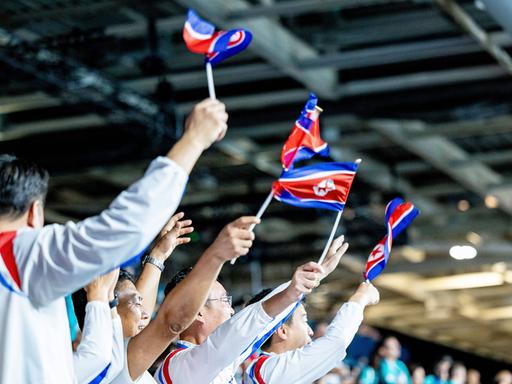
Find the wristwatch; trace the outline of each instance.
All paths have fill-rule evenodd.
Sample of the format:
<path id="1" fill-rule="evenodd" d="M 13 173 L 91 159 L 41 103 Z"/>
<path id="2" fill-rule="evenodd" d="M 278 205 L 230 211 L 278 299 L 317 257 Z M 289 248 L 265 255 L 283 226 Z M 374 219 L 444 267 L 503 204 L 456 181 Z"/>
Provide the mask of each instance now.
<path id="1" fill-rule="evenodd" d="M 165 267 L 164 263 L 163 263 L 155 258 L 154 258 L 149 255 L 147 255 L 143 258 L 142 263 L 144 265 L 147 263 L 149 263 L 155 266 L 162 271 L 163 271 Z"/>
<path id="2" fill-rule="evenodd" d="M 116 292 L 114 295 L 114 299 L 109 302 L 109 306 L 111 309 L 117 306 L 118 306 L 119 302 L 118 296 Z"/>

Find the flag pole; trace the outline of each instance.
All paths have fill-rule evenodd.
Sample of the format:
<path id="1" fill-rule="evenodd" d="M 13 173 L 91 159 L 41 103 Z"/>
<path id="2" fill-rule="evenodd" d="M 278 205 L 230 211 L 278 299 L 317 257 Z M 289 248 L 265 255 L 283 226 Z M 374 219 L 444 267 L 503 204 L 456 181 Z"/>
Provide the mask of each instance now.
<path id="1" fill-rule="evenodd" d="M 325 246 L 321 256 L 318 262 L 318 264 L 322 264 L 328 252 L 328 250 L 332 242 L 340 221 L 342 215 L 342 211 L 338 211 L 335 222 L 332 229 L 328 240 Z"/>
<path id="2" fill-rule="evenodd" d="M 261 219 L 261 218 L 271 202 L 273 197 L 273 190 L 271 190 L 264 202 L 258 211 L 256 215 L 257 219 Z M 252 224 L 249 228 L 249 231 L 251 231 L 255 228 L 256 224 Z M 231 265 L 235 264 L 236 260 L 237 259 L 233 259 L 230 263 Z"/>
<path id="3" fill-rule="evenodd" d="M 321 256 L 318 262 L 318 264 L 322 264 L 326 256 L 331 245 L 340 221 L 342 214 L 343 211 L 338 211 L 335 222 L 332 229 L 328 240 L 325 246 Z M 355 163 L 359 165 L 360 164 L 362 160 L 361 159 L 357 159 L 356 161 L 355 159 Z"/>
<path id="4" fill-rule="evenodd" d="M 214 100 L 216 99 L 216 95 L 213 77 L 213 72 L 211 63 L 208 60 L 206 63 L 206 69 L 207 79 L 208 85 L 209 97 Z"/>

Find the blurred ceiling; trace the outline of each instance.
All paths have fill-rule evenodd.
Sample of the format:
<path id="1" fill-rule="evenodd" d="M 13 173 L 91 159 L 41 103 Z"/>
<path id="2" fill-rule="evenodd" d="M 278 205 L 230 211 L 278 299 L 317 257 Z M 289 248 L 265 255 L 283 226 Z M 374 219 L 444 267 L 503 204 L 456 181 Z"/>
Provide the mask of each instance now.
<path id="1" fill-rule="evenodd" d="M 397 195 L 412 200 L 423 213 L 396 247 L 388 272 L 377 280 L 384 301 L 368 313 L 368 322 L 480 354 L 510 361 L 508 342 L 512 333 L 511 265 L 512 237 L 512 62 L 509 56 L 512 38 L 492 16 L 508 15 L 495 1 L 407 0 L 196 0 L 163 1 L 101 0 L 2 0 L 0 14 L 0 152 L 12 152 L 38 161 L 51 169 L 52 181 L 47 203 L 47 218 L 51 223 L 80 219 L 101 211 L 119 191 L 141 176 L 150 159 L 168 148 L 180 131 L 185 117 L 195 103 L 208 96 L 202 58 L 187 51 L 180 37 L 186 10 L 190 6 L 220 27 L 246 27 L 256 35 L 249 50 L 219 66 L 214 72 L 218 98 L 225 102 L 230 115 L 230 133 L 201 159 L 192 176 L 181 207 L 194 221 L 197 232 L 191 245 L 176 256 L 176 263 L 190 264 L 190 254 L 196 256 L 224 224 L 239 215 L 255 213 L 268 192 L 273 179 L 280 174 L 279 152 L 310 90 L 320 96 L 322 135 L 331 145 L 333 160 L 348 161 L 363 158 L 340 228 L 352 245 L 339 271 L 310 298 L 317 316 L 328 312 L 331 305 L 345 299 L 360 279 L 366 255 L 384 233 L 383 210 L 388 200 Z M 223 272 L 235 294 L 258 289 L 260 276 L 266 286 L 288 278 L 294 264 L 319 257 L 334 218 L 330 212 L 298 209 L 273 202 L 257 232 L 259 239 L 250 256 Z M 479 251 L 475 259 L 458 261 L 448 257 L 450 246 L 472 244 Z"/>

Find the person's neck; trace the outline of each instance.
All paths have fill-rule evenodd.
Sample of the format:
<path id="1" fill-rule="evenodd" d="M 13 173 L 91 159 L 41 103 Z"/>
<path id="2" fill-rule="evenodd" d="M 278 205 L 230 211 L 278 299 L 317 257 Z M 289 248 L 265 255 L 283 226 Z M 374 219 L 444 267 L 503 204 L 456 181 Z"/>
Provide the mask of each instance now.
<path id="1" fill-rule="evenodd" d="M 13 220 L 9 220 L 5 219 L 4 220 L 0 220 L 0 233 L 5 232 L 17 231 L 23 228 L 24 228 L 28 227 L 27 222 L 25 215 Z"/>
<path id="2" fill-rule="evenodd" d="M 289 347 L 285 341 L 281 341 L 279 342 L 271 343 L 270 347 L 264 352 L 266 352 L 278 354 L 281 354 L 290 351 L 292 348 Z"/>
<path id="3" fill-rule="evenodd" d="M 195 345 L 199 345 L 203 343 L 207 338 L 207 336 L 199 334 L 200 333 L 190 333 L 188 334 L 184 334 L 180 335 L 180 340 L 182 340 L 191 343 Z"/>

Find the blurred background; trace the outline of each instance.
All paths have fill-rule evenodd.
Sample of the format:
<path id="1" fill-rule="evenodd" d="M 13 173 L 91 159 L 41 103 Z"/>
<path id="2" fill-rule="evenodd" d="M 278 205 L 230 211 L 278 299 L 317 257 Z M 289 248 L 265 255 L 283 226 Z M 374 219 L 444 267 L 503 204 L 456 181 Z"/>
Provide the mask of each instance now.
<path id="1" fill-rule="evenodd" d="M 119 192 L 142 175 L 151 158 L 164 153 L 182 132 L 184 120 L 194 104 L 208 96 L 202 56 L 188 53 L 180 35 L 189 6 L 221 28 L 243 27 L 253 31 L 254 39 L 248 50 L 214 69 L 218 98 L 226 103 L 230 116 L 228 136 L 203 156 L 191 177 L 181 208 L 196 226 L 192 243 L 176 251 L 166 272 L 166 279 L 183 266 L 191 264 L 225 224 L 241 215 L 254 214 L 269 192 L 272 181 L 280 174 L 279 152 L 311 90 L 320 97 L 322 137 L 330 143 L 332 161 L 363 159 L 338 232 L 344 233 L 351 246 L 340 267 L 308 300 L 310 318 L 316 322 L 325 321 L 361 280 L 367 254 L 385 233 L 384 208 L 390 199 L 398 195 L 413 202 L 422 212 L 409 231 L 396 241 L 388 270 L 376 280 L 383 302 L 368 310 L 365 322 L 385 333 L 398 334 L 418 360 L 431 364 L 443 354 L 457 354 L 489 376 L 512 362 L 510 339 L 512 335 L 512 169 L 512 62 L 509 53 L 512 43 L 512 2 L 500 0 L 217 0 L 141 1 L 123 0 L 1 0 L 0 13 L 0 150 L 35 160 L 48 168 L 52 176 L 46 211 L 48 223 L 78 220 L 102 211 Z M 288 279 L 294 266 L 319 257 L 335 217 L 330 211 L 288 207 L 274 200 L 256 231 L 258 239 L 250 255 L 223 269 L 223 279 L 239 304 L 250 294 Z"/>

